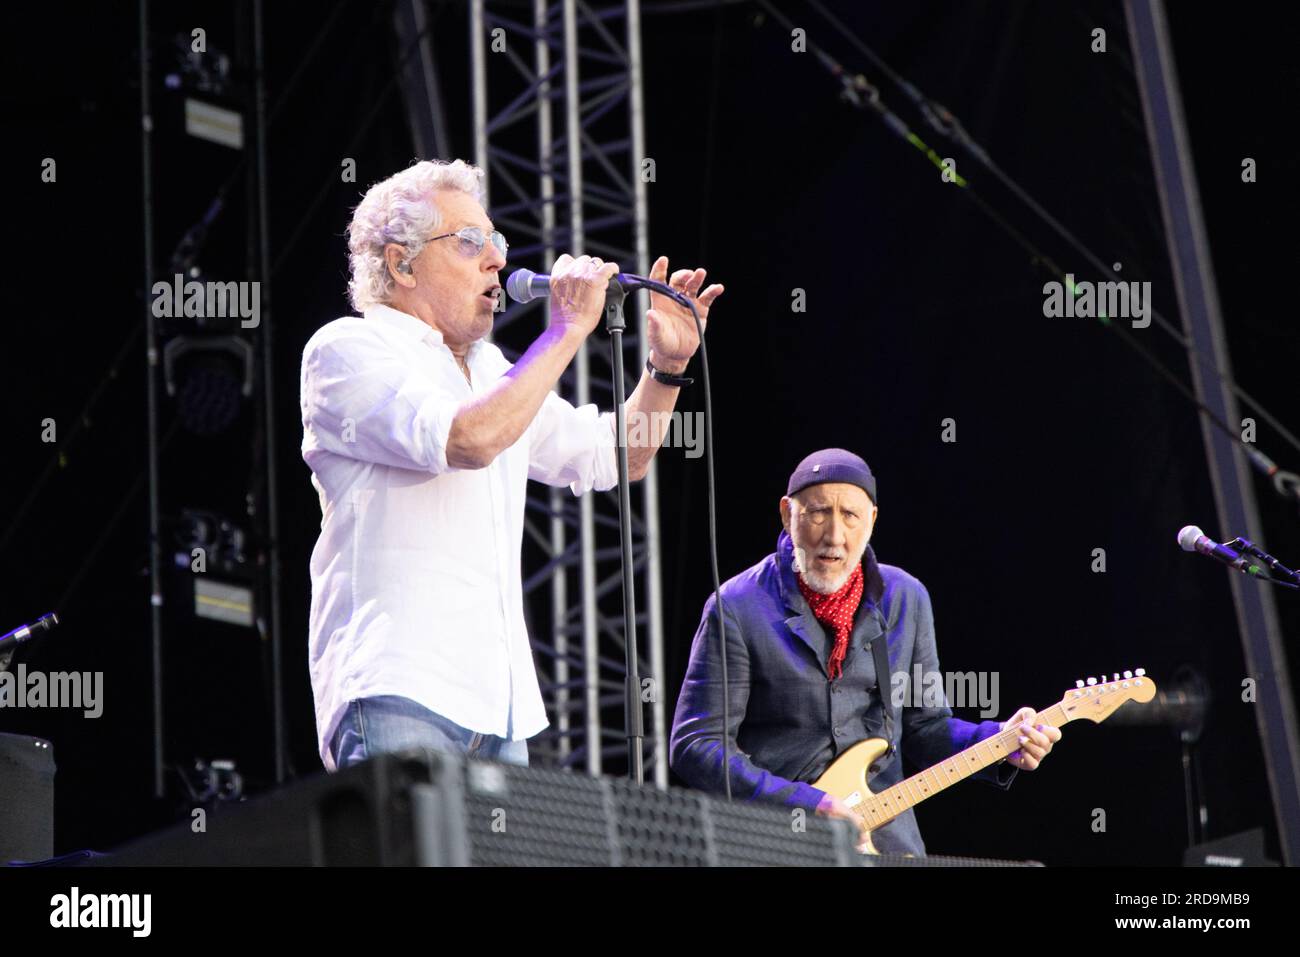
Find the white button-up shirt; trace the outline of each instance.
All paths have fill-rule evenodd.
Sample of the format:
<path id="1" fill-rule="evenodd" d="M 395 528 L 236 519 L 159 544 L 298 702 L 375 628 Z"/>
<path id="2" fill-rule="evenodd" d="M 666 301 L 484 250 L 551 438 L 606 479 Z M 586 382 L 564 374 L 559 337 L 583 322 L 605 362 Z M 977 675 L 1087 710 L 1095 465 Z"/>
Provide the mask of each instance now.
<path id="1" fill-rule="evenodd" d="M 524 621 L 521 565 L 526 483 L 529 478 L 582 493 L 616 485 L 615 442 L 611 414 L 599 415 L 594 404 L 576 408 L 552 392 L 520 439 L 484 469 L 465 470 L 449 467 L 445 451 L 456 408 L 494 383 L 512 366 L 495 345 L 479 340 L 467 351 L 472 387 L 439 332 L 417 318 L 384 305 L 366 309 L 364 318 L 344 317 L 326 324 L 306 343 L 301 372 L 302 451 L 323 509 L 321 532 L 311 558 L 310 666 L 321 758 L 334 771 L 329 745 L 349 700 L 378 695 L 402 695 L 470 730 L 518 740 L 536 734 L 548 725 Z"/>

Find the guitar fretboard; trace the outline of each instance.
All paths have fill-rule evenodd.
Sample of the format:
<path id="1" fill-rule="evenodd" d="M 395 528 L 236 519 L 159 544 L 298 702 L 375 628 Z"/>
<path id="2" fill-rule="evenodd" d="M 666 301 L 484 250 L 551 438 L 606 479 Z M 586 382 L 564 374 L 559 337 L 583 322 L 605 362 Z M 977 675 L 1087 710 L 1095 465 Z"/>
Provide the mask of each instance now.
<path id="1" fill-rule="evenodd" d="M 870 829 L 881 826 L 923 801 L 1012 754 L 1019 749 L 1019 725 L 991 736 L 959 753 L 878 793 L 869 796 L 855 808 Z M 1059 727 L 1070 721 L 1061 703 L 1059 703 L 1037 714 L 1034 722 Z"/>

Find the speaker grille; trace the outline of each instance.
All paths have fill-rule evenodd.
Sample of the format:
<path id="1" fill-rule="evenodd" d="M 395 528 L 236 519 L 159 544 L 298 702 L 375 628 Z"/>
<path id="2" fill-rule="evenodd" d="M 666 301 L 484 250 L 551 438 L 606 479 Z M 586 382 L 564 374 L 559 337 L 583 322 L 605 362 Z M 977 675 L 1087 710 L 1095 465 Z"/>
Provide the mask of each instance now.
<path id="1" fill-rule="evenodd" d="M 0 734 L 0 807 L 4 814 L 4 822 L 0 829 L 0 865 L 13 861 L 34 861 L 47 859 L 53 855 L 53 803 L 55 764 L 50 741 L 25 735 Z"/>
<path id="2" fill-rule="evenodd" d="M 612 852 L 606 792 L 599 781 L 583 775 L 470 761 L 465 766 L 466 831 L 469 839 L 471 864 L 486 866 L 606 866 L 619 863 Z"/>

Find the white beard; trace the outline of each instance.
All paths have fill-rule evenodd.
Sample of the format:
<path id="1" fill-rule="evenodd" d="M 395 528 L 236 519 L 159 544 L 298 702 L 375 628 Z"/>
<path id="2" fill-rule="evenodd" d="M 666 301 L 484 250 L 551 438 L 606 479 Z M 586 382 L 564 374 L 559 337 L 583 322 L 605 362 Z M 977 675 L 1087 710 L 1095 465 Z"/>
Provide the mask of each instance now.
<path id="1" fill-rule="evenodd" d="M 869 542 L 864 541 L 856 553 L 846 565 L 844 571 L 835 577 L 828 576 L 807 568 L 804 559 L 804 548 L 794 547 L 793 567 L 795 571 L 800 573 L 807 585 L 819 594 L 831 594 L 839 590 L 851 577 L 855 568 L 859 565 Z"/>

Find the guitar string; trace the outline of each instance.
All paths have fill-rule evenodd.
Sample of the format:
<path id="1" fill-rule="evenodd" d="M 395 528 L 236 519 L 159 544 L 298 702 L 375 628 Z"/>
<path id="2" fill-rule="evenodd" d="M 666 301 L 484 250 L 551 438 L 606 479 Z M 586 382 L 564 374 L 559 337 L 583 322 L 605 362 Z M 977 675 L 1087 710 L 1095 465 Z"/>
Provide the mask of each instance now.
<path id="1" fill-rule="evenodd" d="M 883 791 L 869 796 L 862 804 L 859 816 L 872 815 L 871 828 L 882 826 L 933 795 L 993 764 L 999 752 L 1011 753 L 1019 743 L 1019 728 L 1010 728 L 989 737 L 962 752 L 895 784 Z M 1045 722 L 1055 726 L 1068 721 L 1063 701 L 1035 715 L 1035 722 Z M 964 757 L 971 761 L 971 770 L 954 777 Z M 948 771 L 947 780 L 937 777 L 940 770 Z M 891 793 L 898 808 L 890 812 Z M 920 784 L 929 783 L 931 790 L 917 789 Z M 889 816 L 880 817 L 882 804 Z M 992 750 L 995 754 L 986 756 L 978 752 Z M 937 782 L 927 780 L 926 775 L 936 776 Z M 914 790 L 908 794 L 909 786 Z"/>

